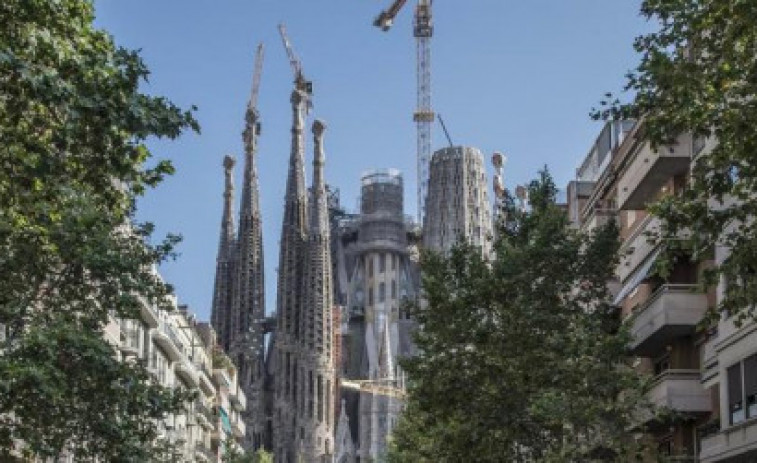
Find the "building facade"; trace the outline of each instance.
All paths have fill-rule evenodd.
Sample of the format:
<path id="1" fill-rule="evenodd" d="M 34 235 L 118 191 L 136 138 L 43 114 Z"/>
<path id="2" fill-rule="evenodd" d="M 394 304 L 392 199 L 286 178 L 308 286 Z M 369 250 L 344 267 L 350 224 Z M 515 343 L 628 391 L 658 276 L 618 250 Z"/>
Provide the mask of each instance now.
<path id="1" fill-rule="evenodd" d="M 232 450 L 240 451 L 246 438 L 246 427 L 241 415 L 246 407 L 246 396 L 238 381 L 236 366 L 218 349 L 215 332 L 208 322 L 198 322 L 185 306 L 177 305 L 173 311 L 169 312 L 144 305 L 141 310 L 141 318 L 132 320 L 112 319 L 105 330 L 106 339 L 117 349 L 118 354 L 123 361 L 140 360 L 146 364 L 153 380 L 164 387 L 195 391 L 197 396 L 184 413 L 169 416 L 160 423 L 160 437 L 177 446 L 182 461 L 211 462 L 220 462 L 227 451 Z"/>
<path id="2" fill-rule="evenodd" d="M 629 349 L 635 359 L 634 364 L 640 374 L 649 375 L 652 382 L 648 397 L 653 405 L 674 411 L 673 417 L 662 420 L 650 416 L 642 420 L 650 432 L 648 437 L 661 453 L 680 461 L 750 461 L 718 459 L 706 453 L 716 454 L 714 440 L 707 434 L 720 430 L 722 414 L 726 423 L 733 423 L 727 412 L 721 413 L 724 400 L 718 384 L 731 372 L 726 368 L 739 362 L 734 357 L 723 367 L 719 367 L 712 331 L 701 325 L 707 311 L 717 303 L 717 292 L 713 289 L 703 291 L 698 277 L 711 261 L 694 261 L 684 252 L 678 252 L 665 279 L 656 272 L 656 262 L 664 250 L 658 241 L 650 238 L 660 231 L 661 221 L 647 211 L 648 206 L 665 195 L 675 195 L 685 188 L 692 160 L 701 153 L 701 146 L 688 135 L 681 135 L 673 145 L 654 147 L 641 135 L 644 123 L 616 122 L 607 124 L 577 173 L 577 179 L 568 186 L 569 214 L 575 226 L 590 231 L 614 219 L 618 225 L 621 243 L 619 264 L 616 270 L 616 280 L 610 283 L 619 315 L 631 331 L 632 339 Z M 740 355 L 749 350 L 743 346 L 734 348 Z M 756 349 L 757 341 L 745 341 Z M 730 425 L 724 425 L 721 438 Z M 734 332 L 726 330 L 730 338 Z"/>
<path id="3" fill-rule="evenodd" d="M 425 248 L 446 253 L 458 240 L 464 240 L 471 244 L 480 247 L 484 255 L 490 255 L 492 244 L 492 230 L 491 205 L 488 198 L 488 187 L 482 153 L 477 148 L 459 146 L 444 148 L 435 152 L 430 163 L 430 170 L 423 226 L 423 243 Z"/>

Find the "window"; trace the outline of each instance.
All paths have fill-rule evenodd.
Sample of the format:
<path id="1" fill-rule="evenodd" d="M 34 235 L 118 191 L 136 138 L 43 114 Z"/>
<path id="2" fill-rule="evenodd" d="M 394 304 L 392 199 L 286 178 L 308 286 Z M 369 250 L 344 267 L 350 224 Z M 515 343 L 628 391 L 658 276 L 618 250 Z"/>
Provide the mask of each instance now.
<path id="1" fill-rule="evenodd" d="M 392 299 L 396 299 L 397 297 L 397 289 L 396 280 L 392 280 L 391 283 L 391 297 Z"/>
<path id="2" fill-rule="evenodd" d="M 367 260 L 368 274 L 369 278 L 372 277 L 373 277 L 373 261 L 372 257 L 369 257 Z"/>
<path id="3" fill-rule="evenodd" d="M 753 355 L 753 356 L 746 358 L 743 363 L 744 373 L 744 385 L 746 404 L 746 413 L 749 418 L 757 417 L 757 355 Z"/>
<path id="4" fill-rule="evenodd" d="M 728 368 L 727 372 L 728 382 L 728 394 L 730 421 L 731 424 L 735 424 L 744 420 L 745 415 L 744 410 L 741 368 L 741 364 L 740 363 Z"/>
<path id="5" fill-rule="evenodd" d="M 737 424 L 749 418 L 753 418 L 757 417 L 757 355 L 753 355 L 727 369 L 728 389 L 728 397 L 730 424 Z"/>
<path id="6" fill-rule="evenodd" d="M 381 303 L 385 302 L 386 293 L 386 289 L 384 281 L 379 284 L 379 302 Z"/>
<path id="7" fill-rule="evenodd" d="M 379 271 L 380 273 L 384 273 L 386 269 L 386 254 L 381 254 L 379 257 Z"/>
<path id="8" fill-rule="evenodd" d="M 373 305 L 373 288 L 371 287 L 368 292 L 368 305 L 371 306 Z"/>

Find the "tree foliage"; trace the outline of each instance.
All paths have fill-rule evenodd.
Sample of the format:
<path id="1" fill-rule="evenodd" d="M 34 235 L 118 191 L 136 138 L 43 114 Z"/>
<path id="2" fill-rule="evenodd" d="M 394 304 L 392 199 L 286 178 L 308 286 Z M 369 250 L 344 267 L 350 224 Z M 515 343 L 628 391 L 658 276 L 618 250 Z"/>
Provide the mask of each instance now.
<path id="1" fill-rule="evenodd" d="M 143 365 L 137 362 L 121 363 L 103 336 L 104 327 L 114 318 L 138 318 L 143 303 L 165 307 L 170 289 L 153 271 L 154 265 L 170 255 L 177 238 L 170 235 L 165 241 L 149 245 L 151 226 L 133 221 L 135 199 L 174 170 L 168 161 L 153 162 L 144 142 L 150 137 L 177 137 L 184 129 L 198 129 L 193 116 L 161 97 L 145 95 L 138 88 L 149 72 L 136 52 L 118 47 L 106 32 L 93 28 L 93 7 L 90 0 L 27 1 L 9 0 L 0 3 L 0 187 L 0 399 L 0 449 L 6 452 L 17 438 L 25 442 L 27 451 L 39 457 L 55 457 L 65 450 L 73 453 L 78 461 L 152 461 L 159 448 L 156 419 L 181 411 L 185 396 L 152 384 Z"/>
<path id="2" fill-rule="evenodd" d="M 409 376 L 408 406 L 393 434 L 390 462 L 453 462 L 462 461 L 499 462 L 632 461 L 640 447 L 628 433 L 643 405 L 644 382 L 626 363 L 627 332 L 618 323 L 606 285 L 612 277 L 617 260 L 618 240 L 616 227 L 612 224 L 589 235 L 570 229 L 566 213 L 555 204 L 556 189 L 547 171 L 529 185 L 530 210 L 524 211 L 508 199 L 504 210 L 507 220 L 499 226 L 495 257 L 486 261 L 478 249 L 461 243 L 447 257 L 426 252 L 423 257 L 423 287 L 426 302 L 413 310 L 420 327 L 416 337 L 420 355 L 402 362 Z"/>
<path id="3" fill-rule="evenodd" d="M 722 278 L 728 283 L 719 307 L 720 311 L 738 315 L 739 320 L 754 315 L 752 307 L 757 303 L 757 223 L 753 219 L 757 214 L 757 85 L 757 2 L 742 0 L 644 0 L 640 12 L 649 20 L 660 24 L 658 29 L 636 39 L 635 46 L 641 57 L 639 65 L 629 73 L 625 90 L 634 97 L 630 103 L 624 104 L 610 95 L 594 116 L 608 118 L 643 118 L 645 136 L 655 145 L 668 144 L 682 134 L 694 135 L 695 154 L 689 187 L 679 196 L 666 198 L 652 208 L 652 212 L 663 218 L 666 224 L 662 238 L 673 248 L 682 246 L 697 259 L 710 260 L 716 248 L 721 247 L 727 251 L 724 261 L 705 273 L 705 283 L 714 285 Z M 687 240 L 680 239 L 685 230 L 697 230 Z M 706 141 L 708 146 L 700 152 Z"/>
<path id="4" fill-rule="evenodd" d="M 243 451 L 237 450 L 235 446 L 229 441 L 225 441 L 224 444 L 224 453 L 222 459 L 223 463 L 273 463 L 273 455 L 261 448 L 256 451 Z"/>

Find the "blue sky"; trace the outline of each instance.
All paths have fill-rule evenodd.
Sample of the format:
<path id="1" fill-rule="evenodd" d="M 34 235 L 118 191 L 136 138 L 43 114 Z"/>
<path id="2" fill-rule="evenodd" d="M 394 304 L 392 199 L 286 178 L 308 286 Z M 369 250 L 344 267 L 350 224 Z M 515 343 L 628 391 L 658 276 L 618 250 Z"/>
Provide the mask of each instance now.
<path id="1" fill-rule="evenodd" d="M 259 148 L 259 168 L 264 227 L 267 308 L 274 311 L 278 247 L 289 146 L 291 73 L 276 25 L 283 20 L 307 76 L 314 81 L 314 115 L 328 123 L 325 139 L 327 181 L 340 189 L 342 204 L 353 210 L 358 199 L 360 174 L 367 169 L 394 167 L 404 172 L 406 213 L 415 214 L 415 128 L 411 116 L 415 106 L 415 44 L 411 29 L 413 0 L 408 1 L 391 31 L 385 33 L 371 26 L 372 20 L 392 0 L 158 0 L 96 0 L 97 25 L 110 31 L 119 45 L 139 49 L 152 73 L 144 91 L 162 95 L 185 107 L 197 104 L 202 135 L 186 135 L 173 142 L 153 141 L 151 146 L 158 157 L 172 159 L 178 172 L 140 202 L 139 218 L 155 222 L 158 235 L 173 231 L 183 234 L 179 260 L 161 267 L 164 278 L 175 285 L 178 297 L 203 319 L 209 318 L 222 203 L 223 176 L 221 164 L 224 154 L 242 155 L 243 116 L 249 93 L 256 43 L 263 41 L 266 49 L 259 103 L 263 127 Z M 650 27 L 638 14 L 640 0 L 437 0 L 434 4 L 434 36 L 432 40 L 433 106 L 444 118 L 454 143 L 476 146 L 487 155 L 498 149 L 508 155 L 505 177 L 508 187 L 530 180 L 541 166 L 547 164 L 560 186 L 568 182 L 602 126 L 587 116 L 604 92 L 620 90 L 624 74 L 639 60 L 632 48 L 633 38 Z M 447 145 L 439 124 L 434 126 L 434 149 Z M 237 168 L 237 193 L 241 190 L 241 156 Z M 307 145 L 308 167 L 312 158 L 312 146 Z"/>

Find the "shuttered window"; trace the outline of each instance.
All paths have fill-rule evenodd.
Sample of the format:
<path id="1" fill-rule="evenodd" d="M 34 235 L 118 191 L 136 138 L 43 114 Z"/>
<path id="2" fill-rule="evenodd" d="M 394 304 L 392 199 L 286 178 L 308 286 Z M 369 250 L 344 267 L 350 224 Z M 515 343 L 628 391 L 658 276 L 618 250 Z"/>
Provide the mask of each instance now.
<path id="1" fill-rule="evenodd" d="M 739 363 L 728 368 L 727 372 L 728 380 L 728 395 L 730 420 L 731 424 L 739 423 L 745 419 L 742 382 L 741 363 Z"/>

